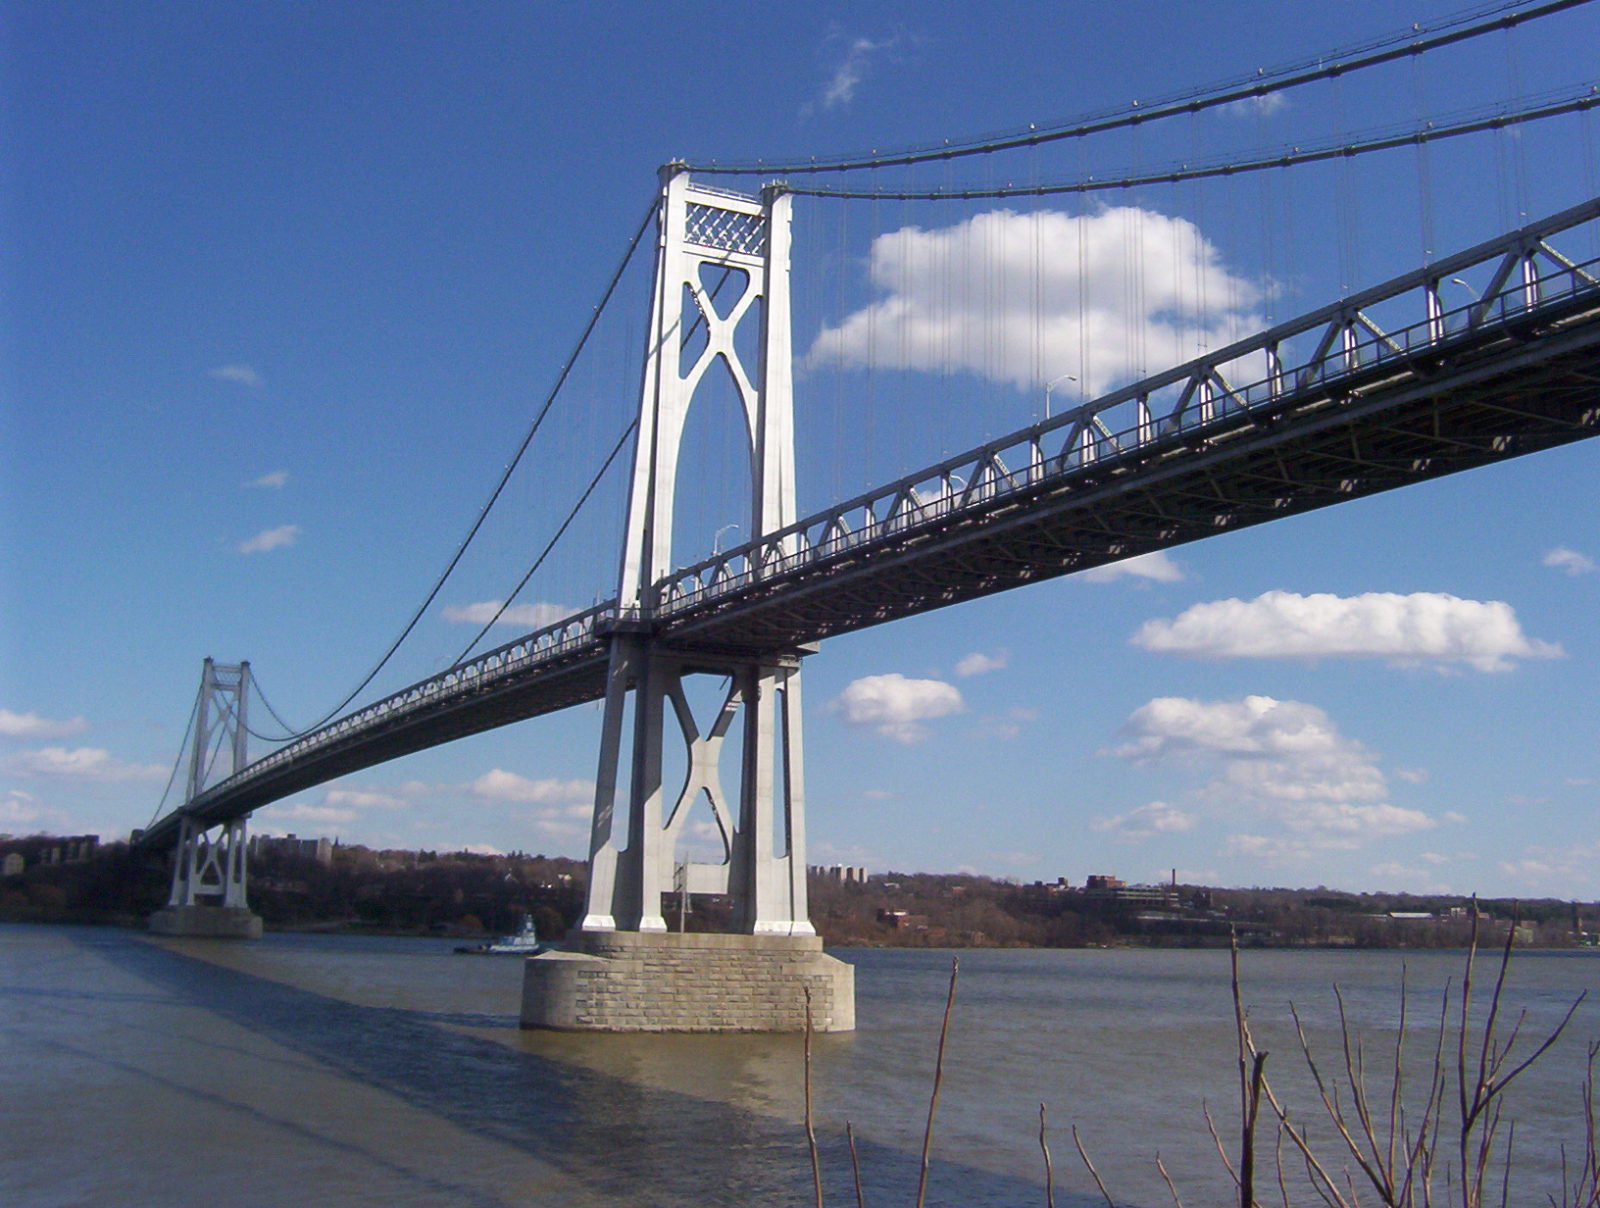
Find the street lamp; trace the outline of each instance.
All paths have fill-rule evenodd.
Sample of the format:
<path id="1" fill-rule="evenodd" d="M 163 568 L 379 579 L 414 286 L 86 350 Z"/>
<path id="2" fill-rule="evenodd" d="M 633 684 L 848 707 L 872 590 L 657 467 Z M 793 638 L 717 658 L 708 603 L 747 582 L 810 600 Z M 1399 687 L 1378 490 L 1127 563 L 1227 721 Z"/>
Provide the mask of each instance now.
<path id="1" fill-rule="evenodd" d="M 1064 381 L 1078 382 L 1078 378 L 1074 374 L 1067 373 L 1058 376 L 1045 385 L 1045 405 L 1044 418 L 1047 422 L 1050 417 L 1050 401 L 1051 391 L 1054 386 Z"/>
<path id="2" fill-rule="evenodd" d="M 723 533 L 733 530 L 737 531 L 742 527 L 736 523 L 730 523 L 719 528 L 714 535 L 713 548 L 712 552 L 714 557 L 720 555 L 720 539 Z"/>

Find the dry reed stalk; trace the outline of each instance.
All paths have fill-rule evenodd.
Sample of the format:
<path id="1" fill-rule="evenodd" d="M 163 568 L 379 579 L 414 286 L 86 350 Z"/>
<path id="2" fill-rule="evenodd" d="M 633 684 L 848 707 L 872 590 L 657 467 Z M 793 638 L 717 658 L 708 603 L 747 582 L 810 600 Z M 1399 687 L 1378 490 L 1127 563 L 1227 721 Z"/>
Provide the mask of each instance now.
<path id="1" fill-rule="evenodd" d="M 851 1122 L 846 1120 L 846 1134 L 851 1160 L 855 1194 L 858 1208 L 865 1208 L 864 1196 L 860 1173 L 856 1143 Z"/>
<path id="2" fill-rule="evenodd" d="M 1072 1132 L 1073 1140 L 1079 1156 L 1106 1202 L 1109 1208 L 1116 1208 L 1115 1203 L 1087 1153 L 1079 1135 L 1076 1125 L 1072 1125 Z"/>
<path id="3" fill-rule="evenodd" d="M 921 1156 L 921 1164 L 916 1204 L 916 1208 L 923 1208 L 929 1165 L 932 1134 L 942 1080 L 945 1049 L 956 991 L 959 968 L 959 957 L 953 957 L 946 1005 L 944 1013 L 937 1053 L 934 1077 Z"/>
<path id="4" fill-rule="evenodd" d="M 1155 1158 L 1155 1164 L 1165 1183 L 1173 1199 L 1175 1208 L 1183 1208 L 1182 1202 L 1176 1187 L 1164 1165 L 1158 1152 Z"/>
<path id="5" fill-rule="evenodd" d="M 812 1035 L 813 1029 L 810 987 L 803 987 L 806 1011 L 804 1038 L 804 1124 L 808 1145 L 813 1177 L 816 1208 L 824 1208 L 824 1203 L 820 1165 L 820 1159 L 813 1118 L 812 1097 Z"/>
<path id="6" fill-rule="evenodd" d="M 1258 1208 L 1254 1191 L 1255 1151 L 1255 1134 L 1264 1084 L 1264 1064 L 1269 1054 L 1258 1051 L 1249 1030 L 1248 1016 L 1243 1004 L 1239 967 L 1239 957 L 1236 931 L 1230 929 L 1230 979 L 1237 1035 L 1241 1122 L 1240 1158 L 1235 1179 L 1239 1193 L 1240 1208 Z"/>
<path id="7" fill-rule="evenodd" d="M 1041 1102 L 1039 1106 L 1039 1143 L 1043 1153 L 1046 1175 L 1046 1202 L 1047 1208 L 1054 1208 L 1053 1179 L 1053 1166 L 1051 1156 L 1046 1137 L 1046 1105 Z"/>

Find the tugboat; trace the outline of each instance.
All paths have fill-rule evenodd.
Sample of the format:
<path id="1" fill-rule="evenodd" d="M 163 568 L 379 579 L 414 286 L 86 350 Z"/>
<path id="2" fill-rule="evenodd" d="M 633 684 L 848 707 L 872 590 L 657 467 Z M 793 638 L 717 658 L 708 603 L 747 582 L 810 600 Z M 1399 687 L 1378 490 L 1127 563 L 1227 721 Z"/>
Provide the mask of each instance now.
<path id="1" fill-rule="evenodd" d="M 473 945 L 456 946 L 455 952 L 459 954 L 535 956 L 547 949 L 538 939 L 533 921 L 529 915 L 524 914 L 520 930 L 512 935 L 503 936 L 494 941 Z"/>

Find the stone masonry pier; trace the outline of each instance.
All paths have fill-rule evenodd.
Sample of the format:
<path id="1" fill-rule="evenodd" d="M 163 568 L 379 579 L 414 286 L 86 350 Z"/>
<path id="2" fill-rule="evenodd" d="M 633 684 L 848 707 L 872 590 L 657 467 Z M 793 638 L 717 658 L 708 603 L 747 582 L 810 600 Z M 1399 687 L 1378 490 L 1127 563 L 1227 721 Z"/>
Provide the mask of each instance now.
<path id="1" fill-rule="evenodd" d="M 854 1031 L 854 967 L 824 954 L 819 936 L 615 932 L 573 932 L 564 951 L 549 951 L 526 961 L 520 1026 L 573 1031 L 637 1032 L 658 1031 L 710 1032 L 723 1031 L 797 1032 L 805 1029 L 808 990 L 814 1031 Z"/>

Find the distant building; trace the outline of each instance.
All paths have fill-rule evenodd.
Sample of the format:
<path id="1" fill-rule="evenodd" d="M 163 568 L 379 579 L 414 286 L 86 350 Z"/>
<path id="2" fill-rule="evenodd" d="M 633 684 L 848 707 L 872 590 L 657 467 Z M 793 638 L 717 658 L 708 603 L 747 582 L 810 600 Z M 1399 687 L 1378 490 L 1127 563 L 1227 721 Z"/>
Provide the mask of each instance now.
<path id="1" fill-rule="evenodd" d="M 271 855 L 313 860 L 324 866 L 331 866 L 333 842 L 326 837 L 302 839 L 291 833 L 282 838 L 260 835 L 250 836 L 248 849 L 251 856 Z"/>
<path id="2" fill-rule="evenodd" d="M 812 866 L 810 870 L 816 876 L 845 884 L 865 884 L 867 880 L 867 869 L 863 866 L 854 866 L 835 865 L 831 866 Z"/>
<path id="3" fill-rule="evenodd" d="M 904 910 L 890 909 L 879 909 L 876 916 L 877 922 L 897 930 L 927 930 L 928 925 L 927 915 L 910 913 Z"/>
<path id="4" fill-rule="evenodd" d="M 1175 910 L 1181 905 L 1176 887 L 1163 885 L 1129 885 L 1117 877 L 1101 874 L 1088 876 L 1084 896 L 1087 902 L 1101 906 L 1151 908 Z"/>
<path id="5" fill-rule="evenodd" d="M 9 877 L 20 876 L 24 870 L 26 862 L 21 852 L 11 852 L 6 854 L 0 862 L 0 876 Z"/>

